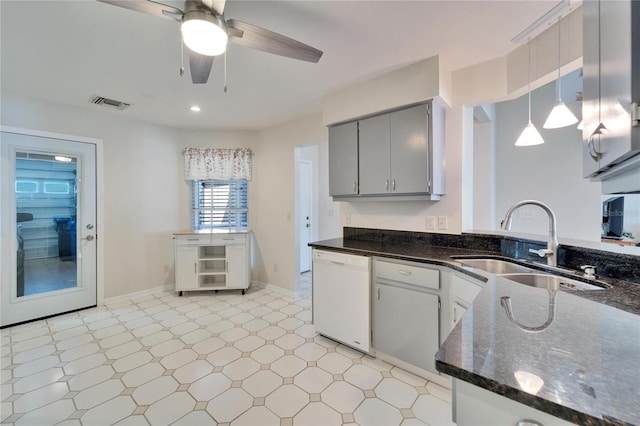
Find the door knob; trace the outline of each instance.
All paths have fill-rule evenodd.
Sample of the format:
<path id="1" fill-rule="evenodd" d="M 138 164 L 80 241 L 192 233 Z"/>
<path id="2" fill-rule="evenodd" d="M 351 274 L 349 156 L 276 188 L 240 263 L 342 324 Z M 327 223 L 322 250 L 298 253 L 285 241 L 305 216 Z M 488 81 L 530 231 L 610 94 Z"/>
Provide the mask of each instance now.
<path id="1" fill-rule="evenodd" d="M 84 238 L 82 238 L 88 241 L 90 241 L 94 240 L 94 237 L 92 235 L 89 235 Z"/>
<path id="2" fill-rule="evenodd" d="M 307 223 L 305 226 L 307 228 L 311 227 L 309 226 L 311 225 Z"/>
<path id="3" fill-rule="evenodd" d="M 86 227 L 86 229 L 90 229 L 89 230 L 93 229 L 94 226 L 91 224 L 87 224 Z"/>

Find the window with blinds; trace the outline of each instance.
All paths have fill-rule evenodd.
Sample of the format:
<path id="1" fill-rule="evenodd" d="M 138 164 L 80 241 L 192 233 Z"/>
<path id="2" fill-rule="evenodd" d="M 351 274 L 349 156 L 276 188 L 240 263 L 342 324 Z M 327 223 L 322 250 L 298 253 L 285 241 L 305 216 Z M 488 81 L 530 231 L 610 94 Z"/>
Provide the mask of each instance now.
<path id="1" fill-rule="evenodd" d="M 192 222 L 192 228 L 197 230 L 206 229 L 248 230 L 248 183 L 246 179 L 231 179 L 229 180 L 192 180 L 191 214 Z"/>

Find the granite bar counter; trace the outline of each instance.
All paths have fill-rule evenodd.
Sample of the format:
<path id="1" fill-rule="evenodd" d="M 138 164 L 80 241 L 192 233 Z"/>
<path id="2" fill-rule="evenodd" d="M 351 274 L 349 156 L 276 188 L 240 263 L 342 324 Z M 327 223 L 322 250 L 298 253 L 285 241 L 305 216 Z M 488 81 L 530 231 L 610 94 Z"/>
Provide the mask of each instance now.
<path id="1" fill-rule="evenodd" d="M 349 237 L 322 241 L 309 244 L 315 248 L 371 256 L 377 256 L 445 266 L 485 281 L 485 285 L 460 321 L 453 329 L 436 355 L 436 367 L 441 372 L 555 416 L 581 425 L 600 424 L 640 424 L 640 285 L 611 277 L 600 278 L 612 286 L 608 289 L 591 291 L 554 291 L 524 285 L 462 265 L 450 256 L 467 255 L 505 256 L 500 243 L 472 235 L 454 236 L 418 236 L 395 232 L 390 236 L 375 232 L 364 238 L 345 232 Z M 518 370 L 538 377 L 543 383 L 536 393 L 519 383 L 514 374 Z M 631 271 L 637 271 L 637 257 L 628 257 L 621 260 L 631 264 Z M 511 319 L 502 303 L 503 298 L 510 298 Z M 545 324 L 537 333 L 523 330 Z M 552 317 L 550 307 L 552 301 L 555 312 Z"/>
<path id="2" fill-rule="evenodd" d="M 439 371 L 560 418 L 582 425 L 608 424 L 612 425 L 627 424 L 640 425 L 640 316 L 576 296 L 563 291 L 554 292 L 544 289 L 520 285 L 499 277 L 489 279 L 461 320 L 451 332 L 436 355 L 436 366 Z M 516 371 L 540 381 L 541 387 L 533 390 L 527 383 L 518 381 Z M 514 316 L 511 320 L 501 302 L 507 296 L 511 301 Z M 548 326 L 537 332 L 526 331 L 522 328 L 539 326 L 548 322 Z M 549 301 L 555 302 L 555 315 L 550 318 Z"/>

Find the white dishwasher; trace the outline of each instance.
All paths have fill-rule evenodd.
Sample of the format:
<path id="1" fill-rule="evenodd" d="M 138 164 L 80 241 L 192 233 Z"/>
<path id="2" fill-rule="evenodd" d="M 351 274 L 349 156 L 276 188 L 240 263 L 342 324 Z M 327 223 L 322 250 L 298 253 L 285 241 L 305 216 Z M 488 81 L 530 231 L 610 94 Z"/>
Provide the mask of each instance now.
<path id="1" fill-rule="evenodd" d="M 370 352 L 371 338 L 370 261 L 369 257 L 313 249 L 313 291 L 312 295 L 313 307 L 313 321 L 316 331 L 321 334 L 364 352 Z"/>

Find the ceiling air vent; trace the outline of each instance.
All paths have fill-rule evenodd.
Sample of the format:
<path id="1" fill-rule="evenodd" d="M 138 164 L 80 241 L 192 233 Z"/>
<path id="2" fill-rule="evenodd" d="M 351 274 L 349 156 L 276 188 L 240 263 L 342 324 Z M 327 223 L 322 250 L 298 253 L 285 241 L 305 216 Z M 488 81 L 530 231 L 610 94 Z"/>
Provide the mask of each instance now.
<path id="1" fill-rule="evenodd" d="M 113 107 L 119 110 L 123 110 L 129 107 L 130 104 L 116 100 L 111 99 L 99 96 L 95 96 L 89 101 L 92 103 L 98 105 L 103 105 Z"/>

